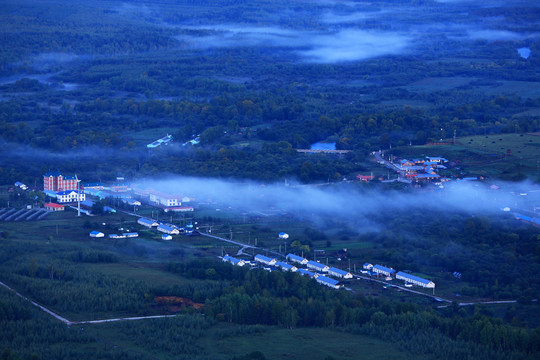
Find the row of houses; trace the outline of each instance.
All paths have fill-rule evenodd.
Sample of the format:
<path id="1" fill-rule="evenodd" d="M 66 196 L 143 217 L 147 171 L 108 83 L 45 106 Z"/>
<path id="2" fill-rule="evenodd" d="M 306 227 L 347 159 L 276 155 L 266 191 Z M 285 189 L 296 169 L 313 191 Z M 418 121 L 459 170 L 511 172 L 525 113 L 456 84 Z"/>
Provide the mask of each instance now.
<path id="1" fill-rule="evenodd" d="M 399 280 L 402 280 L 406 283 L 412 284 L 426 288 L 435 288 L 435 284 L 433 281 L 429 280 L 400 271 L 398 272 L 391 268 L 376 264 L 377 265 L 373 265 L 369 263 L 365 263 L 362 268 L 366 271 L 371 271 L 372 274 L 379 275 L 383 275 L 391 278 L 395 278 Z"/>
<path id="2" fill-rule="evenodd" d="M 129 233 L 115 234 L 109 234 L 109 238 L 113 239 L 128 238 L 134 238 L 139 236 L 137 232 L 127 232 Z M 101 238 L 105 237 L 105 233 L 98 231 L 93 231 L 88 235 L 93 238 Z"/>

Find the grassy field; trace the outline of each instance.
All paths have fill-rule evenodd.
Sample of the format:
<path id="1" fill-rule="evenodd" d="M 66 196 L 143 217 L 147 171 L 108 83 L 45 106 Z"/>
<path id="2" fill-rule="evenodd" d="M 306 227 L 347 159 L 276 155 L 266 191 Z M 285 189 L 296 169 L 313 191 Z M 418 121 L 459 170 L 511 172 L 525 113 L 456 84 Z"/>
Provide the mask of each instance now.
<path id="1" fill-rule="evenodd" d="M 221 323 L 209 328 L 202 337 L 198 338 L 194 345 L 202 348 L 199 355 L 211 359 L 228 359 L 257 351 L 262 352 L 267 359 L 282 360 L 305 358 L 316 360 L 324 360 L 330 357 L 337 360 L 361 359 L 396 359 L 427 359 L 427 357 L 417 357 L 401 350 L 392 344 L 367 336 L 354 335 L 335 330 L 314 328 L 284 329 L 269 327 L 257 327 L 261 333 L 249 334 L 242 334 L 238 329 L 249 329 L 249 326 L 240 326 Z M 85 331 L 101 338 L 108 343 L 121 348 L 131 349 L 141 354 L 158 359 L 171 359 L 171 353 L 156 351 L 150 352 L 120 332 L 114 324 L 101 324 L 99 325 L 86 326 Z"/>
<path id="2" fill-rule="evenodd" d="M 401 157 L 438 156 L 443 156 L 455 164 L 454 170 L 440 173 L 449 176 L 476 176 L 495 177 L 507 180 L 517 180 L 526 176 L 534 178 L 540 177 L 540 136 L 528 134 L 501 134 L 497 135 L 473 136 L 458 138 L 455 145 L 428 145 L 396 148 L 394 154 Z"/>

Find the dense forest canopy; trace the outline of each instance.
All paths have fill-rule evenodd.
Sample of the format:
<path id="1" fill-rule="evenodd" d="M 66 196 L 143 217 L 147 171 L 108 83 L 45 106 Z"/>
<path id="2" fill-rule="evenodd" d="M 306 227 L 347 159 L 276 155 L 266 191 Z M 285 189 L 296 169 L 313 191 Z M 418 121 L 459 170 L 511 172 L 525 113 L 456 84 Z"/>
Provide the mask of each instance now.
<path id="1" fill-rule="evenodd" d="M 353 149 L 361 158 L 371 150 L 408 144 L 423 144 L 443 136 L 511 132 L 538 131 L 538 40 L 534 26 L 538 9 L 529 2 L 505 4 L 491 2 L 482 7 L 467 1 L 387 1 L 370 4 L 353 2 L 224 1 L 138 1 L 134 2 L 102 1 L 91 3 L 72 2 L 69 6 L 53 1 L 36 6 L 33 2 L 8 1 L 3 8 L 0 53 L 0 136 L 4 141 L 4 153 L 15 144 L 23 144 L 22 150 L 38 149 L 64 153 L 99 146 L 140 160 L 128 166 L 132 173 L 144 168 L 211 175 L 275 179 L 275 173 L 269 166 L 281 167 L 289 163 L 280 175 L 308 181 L 327 178 L 329 173 L 305 177 L 300 172 L 305 160 L 289 152 L 272 154 L 275 159 L 262 168 L 242 165 L 268 155 L 268 146 L 307 148 L 314 142 L 326 140 L 335 144 L 338 149 Z M 208 170 L 181 151 L 173 155 L 184 159 L 181 167 L 145 154 L 144 143 L 158 132 L 171 132 L 180 144 L 201 134 L 201 150 L 211 155 L 220 148 L 232 154 Z M 14 164 L 16 158 L 4 156 L 3 179 L 12 182 L 7 172 L 25 176 Z M 336 165 L 340 174 L 362 169 Z M 43 172 L 35 163 L 28 167 L 34 177 Z M 524 58 L 517 50 L 526 47 L 531 53 Z M 44 164 L 54 165 L 53 157 Z"/>

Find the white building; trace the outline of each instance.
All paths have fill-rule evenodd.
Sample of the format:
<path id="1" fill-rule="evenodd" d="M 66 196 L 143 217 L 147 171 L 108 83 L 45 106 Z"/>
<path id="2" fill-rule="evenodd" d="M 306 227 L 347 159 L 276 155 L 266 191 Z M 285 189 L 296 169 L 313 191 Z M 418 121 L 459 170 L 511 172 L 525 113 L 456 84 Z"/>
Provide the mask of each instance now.
<path id="1" fill-rule="evenodd" d="M 63 191 L 56 193 L 56 196 L 58 203 L 68 203 L 80 201 L 84 201 L 85 199 L 85 194 L 83 191 L 71 190 L 65 190 L 67 191 Z"/>
<path id="2" fill-rule="evenodd" d="M 328 272 L 329 268 L 329 266 L 325 265 L 315 261 L 308 261 L 307 263 L 307 267 L 310 269 L 321 272 Z"/>
<path id="3" fill-rule="evenodd" d="M 181 199 L 182 198 L 177 195 L 170 194 L 154 191 L 153 191 L 149 193 L 149 201 L 166 207 L 174 207 L 181 206 L 182 202 Z"/>
<path id="4" fill-rule="evenodd" d="M 336 289 L 338 289 L 340 288 L 339 281 L 324 276 L 320 276 L 316 278 L 316 281 L 320 284 Z"/>
<path id="5" fill-rule="evenodd" d="M 305 258 L 289 253 L 286 257 L 286 259 L 292 262 L 295 262 L 304 265 L 308 263 L 308 260 Z"/>
<path id="6" fill-rule="evenodd" d="M 157 228 L 157 230 L 167 234 L 173 235 L 177 235 L 180 233 L 178 229 L 171 227 L 168 226 L 163 224 L 159 224 Z"/>
<path id="7" fill-rule="evenodd" d="M 364 263 L 363 265 L 363 269 L 366 270 L 371 270 L 373 267 L 374 266 L 370 263 Z"/>
<path id="8" fill-rule="evenodd" d="M 128 233 L 123 233 L 123 235 L 129 238 L 139 237 L 137 236 L 139 236 L 137 232 L 132 232 Z"/>
<path id="9" fill-rule="evenodd" d="M 274 264 L 277 266 L 281 268 L 282 270 L 287 271 L 295 272 L 299 269 L 296 266 L 289 264 L 285 262 L 278 261 Z"/>
<path id="10" fill-rule="evenodd" d="M 409 274 L 399 271 L 396 275 L 396 279 L 404 280 L 405 282 L 427 288 L 435 288 L 435 283 L 432 281 L 428 280 Z"/>
<path id="11" fill-rule="evenodd" d="M 149 228 L 156 227 L 159 225 L 157 222 L 152 219 L 140 218 L 137 221 L 137 223 L 144 226 Z"/>
<path id="12" fill-rule="evenodd" d="M 94 231 L 90 232 L 90 237 L 97 238 L 101 238 L 105 236 L 104 233 L 97 231 Z"/>
<path id="13" fill-rule="evenodd" d="M 319 275 L 315 273 L 309 271 L 305 269 L 298 269 L 298 271 L 296 271 L 302 275 L 307 276 L 311 278 L 317 278 Z"/>
<path id="14" fill-rule="evenodd" d="M 235 258 L 227 255 L 222 258 L 222 261 L 231 263 L 232 264 L 238 266 L 243 266 L 246 264 L 244 260 Z"/>
<path id="15" fill-rule="evenodd" d="M 267 265 L 275 265 L 276 261 L 278 261 L 274 258 L 270 258 L 259 254 L 255 256 L 254 260 L 257 262 Z"/>
<path id="16" fill-rule="evenodd" d="M 380 265 L 375 265 L 374 267 L 373 265 L 372 271 L 373 273 L 380 274 L 388 276 L 391 276 L 395 274 L 396 272 L 394 269 L 385 267 Z"/>
<path id="17" fill-rule="evenodd" d="M 353 278 L 353 275 L 349 272 L 333 267 L 330 267 L 328 271 L 328 274 L 335 277 L 348 279 Z"/>

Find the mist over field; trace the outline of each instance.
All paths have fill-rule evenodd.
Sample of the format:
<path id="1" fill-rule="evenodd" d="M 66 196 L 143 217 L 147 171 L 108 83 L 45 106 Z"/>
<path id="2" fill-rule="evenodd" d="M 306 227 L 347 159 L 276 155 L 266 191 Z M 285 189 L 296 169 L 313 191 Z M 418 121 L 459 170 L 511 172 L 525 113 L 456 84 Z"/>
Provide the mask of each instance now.
<path id="1" fill-rule="evenodd" d="M 376 213 L 389 213 L 413 210 L 459 212 L 469 213 L 471 215 L 500 213 L 502 207 L 515 203 L 508 190 L 514 187 L 518 189 L 526 184 L 515 185 L 505 184 L 505 192 L 495 191 L 483 184 L 471 182 L 461 182 L 445 185 L 445 188 L 435 191 L 409 192 L 373 190 L 364 190 L 350 186 L 319 186 L 293 185 L 287 186 L 278 183 L 264 184 L 250 181 L 236 182 L 217 179 L 171 176 L 163 180 L 151 179 L 142 180 L 140 184 L 157 190 L 183 194 L 192 197 L 197 201 L 215 203 L 217 207 L 225 206 L 243 211 L 264 213 L 270 209 L 298 217 L 310 219 L 316 223 L 331 218 L 347 221 L 356 226 L 358 231 L 371 231 L 385 227 L 368 219 Z"/>

